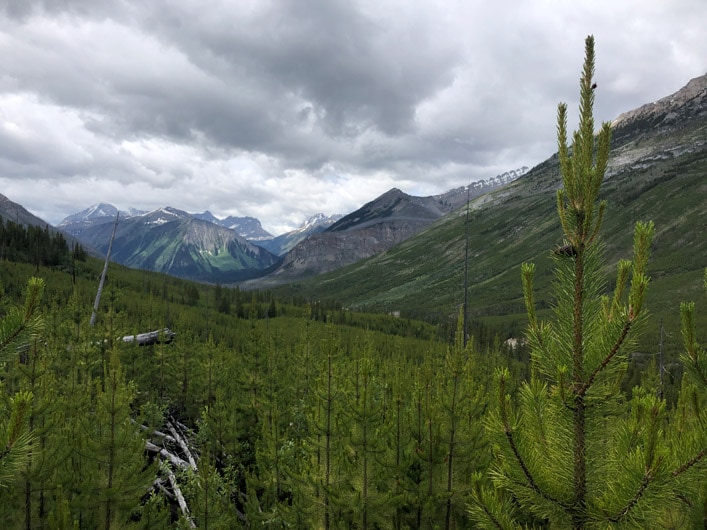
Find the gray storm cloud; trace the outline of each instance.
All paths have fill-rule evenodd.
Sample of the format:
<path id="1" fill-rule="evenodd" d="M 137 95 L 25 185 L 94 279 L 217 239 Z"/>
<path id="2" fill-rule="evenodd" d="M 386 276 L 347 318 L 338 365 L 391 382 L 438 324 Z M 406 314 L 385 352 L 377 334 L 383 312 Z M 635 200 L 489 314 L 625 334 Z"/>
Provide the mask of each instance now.
<path id="1" fill-rule="evenodd" d="M 170 205 L 191 211 L 210 210 L 217 215 L 255 215 L 272 231 L 284 230 L 316 212 L 347 213 L 394 185 L 414 194 L 435 193 L 523 165 L 532 165 L 551 155 L 554 148 L 554 113 L 559 100 L 574 104 L 585 35 L 597 38 L 599 92 L 596 99 L 599 119 L 609 120 L 624 111 L 673 92 L 707 69 L 707 37 L 699 21 L 707 19 L 707 4 L 699 0 L 607 2 L 582 1 L 551 6 L 532 2 L 426 1 L 421 2 L 317 0 L 255 2 L 175 0 L 168 2 L 48 1 L 0 1 L 0 48 L 4 70 L 0 80 L 0 183 L 5 194 L 51 222 L 97 202 L 146 208 Z M 38 197 L 37 185 L 48 192 Z"/>

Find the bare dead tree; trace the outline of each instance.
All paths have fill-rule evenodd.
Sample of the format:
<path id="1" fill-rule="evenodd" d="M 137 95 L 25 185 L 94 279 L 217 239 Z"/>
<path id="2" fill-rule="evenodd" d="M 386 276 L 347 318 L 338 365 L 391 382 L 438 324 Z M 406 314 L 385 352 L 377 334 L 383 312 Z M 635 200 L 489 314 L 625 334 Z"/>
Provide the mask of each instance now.
<path id="1" fill-rule="evenodd" d="M 94 326 L 98 308 L 100 301 L 107 272 L 112 246 L 114 239 L 119 218 L 119 211 L 116 216 L 106 256 L 103 270 L 101 276 L 97 293 L 94 304 L 90 322 L 90 327 Z"/>

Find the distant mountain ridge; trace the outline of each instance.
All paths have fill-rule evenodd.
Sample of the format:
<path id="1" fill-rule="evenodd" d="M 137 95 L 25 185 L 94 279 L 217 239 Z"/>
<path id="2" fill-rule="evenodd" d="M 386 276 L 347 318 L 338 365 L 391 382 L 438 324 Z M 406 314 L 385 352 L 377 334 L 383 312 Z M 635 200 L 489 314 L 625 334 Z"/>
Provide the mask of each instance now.
<path id="1" fill-rule="evenodd" d="M 405 241 L 437 220 L 463 205 L 470 199 L 512 182 L 526 173 L 529 169 L 525 166 L 518 169 L 434 196 L 420 197 L 409 195 L 396 188 L 392 189 L 353 212 L 343 217 L 321 232 L 312 234 L 298 242 L 284 257 L 282 264 L 267 276 L 250 281 L 243 285 L 247 288 L 268 287 L 332 271 L 383 252 Z"/>
<path id="2" fill-rule="evenodd" d="M 193 214 L 193 216 L 199 219 L 205 220 L 235 231 L 241 236 L 250 241 L 264 241 L 272 239 L 273 235 L 266 231 L 262 226 L 260 220 L 253 217 L 241 217 L 229 216 L 223 219 L 219 219 L 208 211 L 198 214 Z"/>
<path id="3" fill-rule="evenodd" d="M 283 256 L 299 243 L 309 237 L 325 230 L 330 226 L 343 217 L 339 214 L 327 216 L 322 213 L 318 213 L 306 220 L 301 226 L 296 229 L 268 240 L 257 241 L 258 245 L 279 256 Z"/>
<path id="4" fill-rule="evenodd" d="M 277 265 L 280 259 L 266 250 L 247 241 L 232 230 L 192 216 L 183 211 L 172 208 L 160 208 L 146 214 L 130 217 L 118 222 L 111 256 L 113 260 L 126 266 L 157 271 L 192 280 L 216 283 L 228 283 L 258 276 L 270 267 Z M 81 240 L 86 241 L 105 253 L 108 249 L 113 223 L 99 223 L 84 229 L 80 234 Z"/>
<path id="5" fill-rule="evenodd" d="M 115 218 L 116 214 L 120 213 L 120 218 L 125 219 L 147 215 L 152 217 L 154 222 L 158 222 L 157 217 L 162 216 L 163 220 L 185 219 L 192 217 L 209 222 L 236 231 L 240 236 L 250 240 L 266 240 L 274 237 L 264 230 L 259 220 L 252 217 L 236 217 L 230 216 L 224 219 L 219 219 L 208 211 L 201 213 L 193 214 L 170 207 L 163 207 L 151 212 L 131 208 L 126 211 L 120 211 L 112 204 L 100 203 L 64 218 L 58 226 L 67 233 L 78 235 L 87 228 L 96 224 L 111 223 Z"/>

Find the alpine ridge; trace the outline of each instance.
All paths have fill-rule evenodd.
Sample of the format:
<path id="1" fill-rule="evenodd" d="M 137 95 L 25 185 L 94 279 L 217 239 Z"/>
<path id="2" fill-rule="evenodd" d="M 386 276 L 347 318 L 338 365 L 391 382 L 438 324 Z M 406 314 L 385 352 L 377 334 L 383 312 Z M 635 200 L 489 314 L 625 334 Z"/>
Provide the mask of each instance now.
<path id="1" fill-rule="evenodd" d="M 282 264 L 269 275 L 241 284 L 245 288 L 255 288 L 270 287 L 329 272 L 381 253 L 405 241 L 435 221 L 457 209 L 470 199 L 511 183 L 525 174 L 529 169 L 524 166 L 487 180 L 483 180 L 433 196 L 421 197 L 409 195 L 398 189 L 394 188 L 338 220 L 321 232 L 312 234 L 298 242 L 284 257 Z"/>

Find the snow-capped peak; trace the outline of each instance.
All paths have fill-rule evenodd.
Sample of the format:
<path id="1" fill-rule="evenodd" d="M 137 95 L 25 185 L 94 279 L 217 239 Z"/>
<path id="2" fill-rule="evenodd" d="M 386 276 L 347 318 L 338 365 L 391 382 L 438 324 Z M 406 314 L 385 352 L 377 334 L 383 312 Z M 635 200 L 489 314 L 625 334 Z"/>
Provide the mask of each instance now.
<path id="1" fill-rule="evenodd" d="M 162 207 L 143 215 L 146 224 L 162 224 L 179 219 L 190 217 L 190 214 L 172 207 Z"/>
<path id="2" fill-rule="evenodd" d="M 99 203 L 81 211 L 68 216 L 62 220 L 59 226 L 65 226 L 69 224 L 90 221 L 103 218 L 110 217 L 114 218 L 118 211 L 116 207 L 110 204 L 103 203 Z"/>
<path id="3" fill-rule="evenodd" d="M 126 211 L 119 211 L 114 205 L 107 203 L 99 203 L 74 214 L 70 215 L 63 219 L 59 225 L 61 227 L 73 224 L 108 219 L 113 219 L 119 213 L 123 219 L 146 214 L 146 212 L 131 207 Z"/>
<path id="4" fill-rule="evenodd" d="M 318 213 L 308 218 L 298 229 L 294 231 L 306 231 L 316 226 L 328 226 L 334 223 L 343 217 L 342 215 L 338 214 L 328 216 L 323 213 Z"/>

